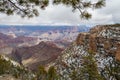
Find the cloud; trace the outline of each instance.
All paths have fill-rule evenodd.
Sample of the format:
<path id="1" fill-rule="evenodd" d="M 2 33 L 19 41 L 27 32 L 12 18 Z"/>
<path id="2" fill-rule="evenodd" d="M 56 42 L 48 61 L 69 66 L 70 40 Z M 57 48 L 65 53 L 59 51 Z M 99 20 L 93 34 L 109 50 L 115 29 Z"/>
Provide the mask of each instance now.
<path id="1" fill-rule="evenodd" d="M 71 25 L 84 24 L 89 25 L 104 24 L 119 23 L 120 21 L 120 9 L 119 11 L 120 4 L 120 0 L 106 0 L 106 7 L 103 8 L 98 10 L 93 10 L 95 11 L 90 10 L 90 11 L 93 15 L 92 19 L 88 20 L 89 21 L 85 20 L 81 20 L 79 16 L 79 12 L 77 12 L 73 13 L 71 8 L 69 7 L 64 6 L 62 5 L 54 6 L 50 4 L 46 9 L 47 10 L 40 10 L 40 15 L 39 17 L 35 17 L 31 19 L 26 18 L 22 18 L 16 15 L 12 16 L 8 16 L 4 14 L 0 14 L 0 24 L 4 24 L 17 25 L 19 24 L 24 25 L 39 25 L 43 24 L 54 25 L 62 25 L 66 24 L 67 25 Z"/>

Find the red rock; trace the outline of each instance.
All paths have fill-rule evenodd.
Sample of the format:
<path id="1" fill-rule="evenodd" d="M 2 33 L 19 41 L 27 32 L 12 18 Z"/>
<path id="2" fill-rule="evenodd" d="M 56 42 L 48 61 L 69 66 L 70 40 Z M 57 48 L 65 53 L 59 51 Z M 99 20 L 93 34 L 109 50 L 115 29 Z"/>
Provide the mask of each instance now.
<path id="1" fill-rule="evenodd" d="M 118 25 L 101 25 L 101 26 L 99 25 L 93 28 L 87 33 L 80 33 L 77 38 L 76 40 L 76 44 L 78 45 L 82 45 L 86 47 L 88 51 L 91 51 L 95 53 L 100 53 L 103 52 L 99 50 L 102 49 L 106 54 L 107 55 L 115 55 L 116 57 L 116 59 L 120 60 L 120 43 L 119 45 L 120 41 L 119 37 L 120 35 L 120 25 L 116 24 Z M 115 32 L 111 34 L 111 35 L 106 31 L 110 31 Z M 112 36 L 115 35 L 117 36 Z"/>

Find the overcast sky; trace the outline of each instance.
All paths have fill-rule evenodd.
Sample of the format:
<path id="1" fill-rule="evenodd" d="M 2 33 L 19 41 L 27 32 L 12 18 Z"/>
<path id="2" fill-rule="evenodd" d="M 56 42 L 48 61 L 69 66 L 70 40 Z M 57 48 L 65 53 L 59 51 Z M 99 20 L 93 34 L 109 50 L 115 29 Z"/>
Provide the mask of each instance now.
<path id="1" fill-rule="evenodd" d="M 41 25 L 45 24 L 50 25 L 79 25 L 77 24 L 84 25 L 82 24 L 88 25 L 105 24 L 120 23 L 120 0 L 106 0 L 106 7 L 105 7 L 101 9 L 92 11 L 91 10 L 89 11 L 93 14 L 92 19 L 88 20 L 89 21 L 85 20 L 81 20 L 79 17 L 79 13 L 77 12 L 73 13 L 71 8 L 61 5 L 56 6 L 50 5 L 45 9 L 47 10 L 44 10 L 40 11 L 40 15 L 39 17 L 35 17 L 31 19 L 23 18 L 20 17 L 15 15 L 13 16 L 8 16 L 4 14 L 0 14 L 0 24 L 15 25 Z"/>

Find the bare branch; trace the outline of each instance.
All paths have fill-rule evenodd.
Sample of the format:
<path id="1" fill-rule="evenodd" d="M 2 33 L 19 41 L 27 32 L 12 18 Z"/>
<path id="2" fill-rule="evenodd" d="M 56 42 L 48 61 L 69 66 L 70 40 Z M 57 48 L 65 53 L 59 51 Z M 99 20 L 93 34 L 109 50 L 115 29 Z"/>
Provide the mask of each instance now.
<path id="1" fill-rule="evenodd" d="M 11 4 L 12 5 L 16 8 L 23 12 L 24 14 L 25 12 L 25 10 L 20 8 L 21 7 L 18 7 L 15 3 L 10 0 L 8 0 Z"/>

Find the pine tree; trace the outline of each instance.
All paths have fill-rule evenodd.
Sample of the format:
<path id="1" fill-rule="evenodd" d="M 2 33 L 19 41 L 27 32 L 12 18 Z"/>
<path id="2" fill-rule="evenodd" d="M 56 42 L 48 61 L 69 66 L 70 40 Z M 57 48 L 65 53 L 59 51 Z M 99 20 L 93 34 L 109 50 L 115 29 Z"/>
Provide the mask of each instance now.
<path id="1" fill-rule="evenodd" d="M 47 80 L 58 80 L 59 77 L 58 76 L 55 68 L 53 67 L 55 66 L 51 66 L 48 71 L 47 76 Z"/>
<path id="2" fill-rule="evenodd" d="M 1 57 L 3 56 L 0 56 L 0 75 L 5 73 L 9 73 L 10 71 L 11 65 L 10 61 L 6 61 L 6 60 Z"/>
<path id="3" fill-rule="evenodd" d="M 93 54 L 89 54 L 82 59 L 84 59 L 80 72 L 81 70 L 81 76 L 83 80 L 103 80 L 102 76 L 99 74 L 98 69 L 96 62 L 96 61 Z"/>
<path id="4" fill-rule="evenodd" d="M 47 7 L 49 3 L 49 1 L 52 1 L 50 0 L 0 0 L 0 12 L 8 15 L 12 15 L 16 14 L 21 16 L 22 17 L 31 17 L 38 16 L 39 14 L 38 6 L 39 7 L 41 8 L 39 9 L 45 9 L 45 7 Z M 88 19 L 91 18 L 92 15 L 88 12 L 88 9 L 94 9 L 103 8 L 101 7 L 105 6 L 105 0 L 98 0 L 95 2 L 88 0 L 89 1 L 79 0 L 53 0 L 53 4 L 57 5 L 59 4 L 63 4 L 69 7 L 72 7 L 73 8 L 73 12 L 74 11 L 78 10 L 80 13 L 80 17 L 84 19 Z"/>
<path id="5" fill-rule="evenodd" d="M 44 66 L 40 66 L 38 71 L 37 74 L 37 80 L 46 80 L 47 76 L 47 73 Z"/>

